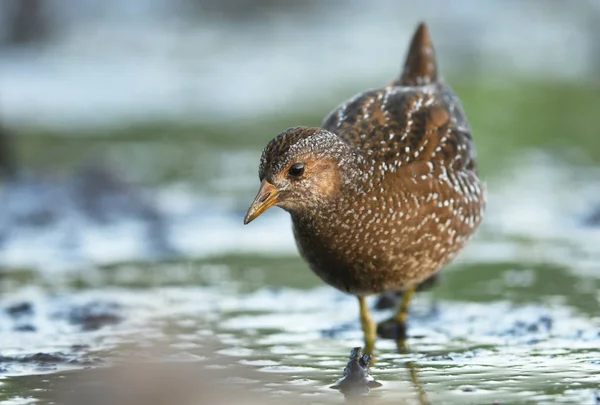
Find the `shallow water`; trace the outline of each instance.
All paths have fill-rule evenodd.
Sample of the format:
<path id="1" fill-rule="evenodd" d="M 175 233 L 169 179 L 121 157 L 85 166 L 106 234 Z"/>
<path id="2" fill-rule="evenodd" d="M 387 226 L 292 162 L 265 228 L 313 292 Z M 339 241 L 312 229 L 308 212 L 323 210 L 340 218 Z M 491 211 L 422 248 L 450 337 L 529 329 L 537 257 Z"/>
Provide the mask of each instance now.
<path id="1" fill-rule="evenodd" d="M 199 234 L 194 259 L 153 262 L 128 261 L 62 266 L 63 257 L 45 267 L 42 262 L 53 258 L 40 250 L 37 267 L 14 267 L 3 276 L 4 306 L 0 320 L 3 382 L 2 399 L 32 398 L 49 401 L 70 391 L 54 388 L 69 381 L 86 380 L 87 369 L 128 362 L 131 355 L 183 365 L 179 371 L 189 377 L 189 362 L 199 365 L 195 372 L 215 363 L 228 372 L 221 379 L 261 397 L 301 400 L 307 396 L 312 403 L 339 403 L 344 397 L 327 387 L 340 378 L 350 348 L 361 344 L 355 299 L 323 286 L 294 253 L 286 216 L 275 215 L 257 227 L 255 237 L 265 244 L 243 243 L 244 236 L 230 239 L 229 245 L 215 236 Z M 600 275 L 594 266 L 599 229 L 578 224 L 576 214 L 562 218 L 555 212 L 537 211 L 538 219 L 529 217 L 530 222 L 491 233 L 491 226 L 499 230 L 504 209 L 491 207 L 489 223 L 454 266 L 445 270 L 437 287 L 418 294 L 411 320 L 409 354 L 398 355 L 392 341 L 379 341 L 379 355 L 371 373 L 383 386 L 372 391 L 373 400 L 416 402 L 421 389 L 432 403 L 557 403 L 592 404 L 600 382 L 600 317 Z M 211 217 L 212 227 L 231 233 L 238 231 L 239 213 Z M 191 221 L 187 229 L 172 225 L 175 233 L 186 234 L 204 223 Z M 543 228 L 546 215 L 558 219 L 552 227 Z M 420 385 L 413 384 L 407 362 L 413 367 Z M 375 312 L 378 321 L 390 316 L 390 310 Z M 178 222 L 177 215 L 165 215 L 165 223 Z M 135 240 L 125 224 L 119 233 Z M 240 242 L 248 253 L 233 253 Z M 167 241 L 180 249 L 175 236 Z M 270 232 L 281 237 L 270 243 Z M 76 254 L 83 257 L 85 248 Z"/>
<path id="2" fill-rule="evenodd" d="M 323 285 L 297 256 L 287 214 L 274 210 L 244 228 L 243 214 L 257 187 L 256 166 L 262 143 L 291 122 L 316 123 L 326 110 L 307 117 L 292 115 L 271 121 L 238 123 L 228 128 L 151 126 L 126 128 L 82 138 L 79 134 L 25 133 L 19 137 L 21 161 L 26 169 L 18 179 L 4 184 L 0 192 L 0 262 L 3 299 L 0 305 L 0 399 L 9 403 L 87 403 L 91 396 L 97 403 L 160 404 L 159 390 L 173 403 L 199 403 L 210 391 L 212 403 L 263 403 L 342 403 L 345 397 L 328 387 L 341 377 L 351 349 L 361 343 L 356 300 Z M 425 397 L 433 404 L 595 404 L 600 386 L 600 254 L 598 141 L 592 125 L 594 90 L 577 86 L 545 86 L 523 85 L 537 104 L 522 100 L 522 88 L 511 91 L 467 86 L 459 90 L 474 127 L 483 175 L 489 181 L 489 208 L 478 235 L 432 289 L 418 294 L 411 314 L 409 353 L 397 354 L 394 342 L 381 340 L 371 375 L 383 385 L 362 400 L 377 403 L 423 403 Z M 497 105 L 512 106 L 513 123 L 477 103 L 480 98 L 496 100 Z M 565 99 L 578 105 L 554 122 L 550 112 L 559 111 Z M 124 400 L 123 386 L 138 394 L 140 398 Z M 561 136 L 563 129 L 577 128 L 567 143 Z M 375 311 L 376 320 L 388 318 L 391 310 Z"/>
<path id="3" fill-rule="evenodd" d="M 23 274 L 24 280 L 4 280 L 16 293 L 6 305 L 13 310 L 2 315 L 3 398 L 12 399 L 17 391 L 21 397 L 49 399 L 62 393 L 51 388 L 59 380 L 74 380 L 89 373 L 82 368 L 124 363 L 134 355 L 154 361 L 198 364 L 197 372 L 205 366 L 220 364 L 233 384 L 268 397 L 289 397 L 296 400 L 310 394 L 311 403 L 339 403 L 340 393 L 325 389 L 340 377 L 350 348 L 361 343 L 361 333 L 357 325 L 355 299 L 321 286 L 296 257 L 275 259 L 257 256 L 221 257 L 191 263 L 184 269 L 170 263 L 145 269 L 142 276 L 135 264 L 99 269 L 95 272 L 63 274 L 63 283 L 51 288 L 32 287 L 37 277 Z M 413 401 L 418 389 L 424 390 L 432 403 L 558 403 L 591 404 L 600 382 L 598 278 L 582 278 L 567 268 L 541 264 L 524 266 L 513 263 L 492 264 L 474 261 L 447 270 L 438 288 L 418 295 L 411 320 L 409 354 L 399 355 L 391 341 L 379 341 L 379 354 L 371 375 L 384 385 L 373 391 L 374 398 Z M 286 278 L 284 287 L 277 282 L 281 272 L 298 273 L 297 280 Z M 406 362 L 411 361 L 421 386 L 414 387 Z M 380 320 L 390 315 L 388 311 L 378 311 L 375 316 Z M 26 302 L 31 307 L 18 310 Z"/>

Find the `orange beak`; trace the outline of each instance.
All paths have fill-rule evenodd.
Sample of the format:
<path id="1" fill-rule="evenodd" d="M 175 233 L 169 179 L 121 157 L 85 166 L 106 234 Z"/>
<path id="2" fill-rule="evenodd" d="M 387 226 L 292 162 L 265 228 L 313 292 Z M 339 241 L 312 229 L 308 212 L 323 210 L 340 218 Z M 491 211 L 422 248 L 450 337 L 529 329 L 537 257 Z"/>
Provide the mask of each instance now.
<path id="1" fill-rule="evenodd" d="M 259 190 L 254 200 L 248 210 L 244 220 L 244 224 L 248 224 L 259 216 L 268 209 L 278 203 L 279 192 L 276 187 L 271 184 L 267 181 L 263 179 Z"/>

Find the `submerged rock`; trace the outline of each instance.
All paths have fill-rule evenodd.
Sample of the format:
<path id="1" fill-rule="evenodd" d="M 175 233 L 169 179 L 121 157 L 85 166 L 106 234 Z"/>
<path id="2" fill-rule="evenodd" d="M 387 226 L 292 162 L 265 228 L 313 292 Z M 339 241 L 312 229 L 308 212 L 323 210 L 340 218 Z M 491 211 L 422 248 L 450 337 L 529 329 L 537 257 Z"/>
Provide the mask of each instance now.
<path id="1" fill-rule="evenodd" d="M 79 353 L 81 354 L 62 352 L 39 352 L 35 353 L 11 356 L 0 355 L 0 374 L 9 373 L 11 366 L 17 364 L 24 365 L 32 372 L 56 370 L 61 366 L 67 365 L 72 366 L 76 365 L 82 367 L 100 363 L 99 359 L 90 357 L 87 353 Z"/>
<path id="2" fill-rule="evenodd" d="M 21 302 L 10 306 L 6 308 L 6 311 L 11 317 L 16 318 L 27 315 L 33 315 L 33 305 L 29 302 Z"/>
<path id="3" fill-rule="evenodd" d="M 124 319 L 118 312 L 122 309 L 118 304 L 109 302 L 92 302 L 82 306 L 73 308 L 69 313 L 68 318 L 71 324 L 80 326 L 83 331 L 95 331 L 105 326 L 119 324 Z"/>

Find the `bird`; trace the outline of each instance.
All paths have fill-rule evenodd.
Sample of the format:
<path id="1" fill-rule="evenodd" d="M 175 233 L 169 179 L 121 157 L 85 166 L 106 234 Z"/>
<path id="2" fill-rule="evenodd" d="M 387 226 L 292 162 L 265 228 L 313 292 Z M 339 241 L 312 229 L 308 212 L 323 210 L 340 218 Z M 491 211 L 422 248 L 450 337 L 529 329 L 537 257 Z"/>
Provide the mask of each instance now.
<path id="1" fill-rule="evenodd" d="M 482 220 L 486 204 L 486 188 L 478 173 L 475 146 L 465 112 L 457 95 L 439 76 L 433 45 L 427 25 L 422 21 L 414 32 L 400 76 L 383 87 L 362 92 L 344 102 L 327 115 L 320 127 L 291 127 L 274 137 L 262 151 L 259 166 L 260 187 L 244 218 L 245 225 L 275 205 L 291 214 L 294 235 L 299 252 L 312 271 L 326 283 L 343 292 L 357 297 L 366 354 L 374 353 L 377 328 L 366 302 L 366 297 L 386 292 L 402 292 L 402 302 L 392 319 L 396 326 L 395 338 L 400 349 L 406 346 L 409 305 L 414 293 L 420 283 L 437 273 L 454 259 L 475 232 Z"/>

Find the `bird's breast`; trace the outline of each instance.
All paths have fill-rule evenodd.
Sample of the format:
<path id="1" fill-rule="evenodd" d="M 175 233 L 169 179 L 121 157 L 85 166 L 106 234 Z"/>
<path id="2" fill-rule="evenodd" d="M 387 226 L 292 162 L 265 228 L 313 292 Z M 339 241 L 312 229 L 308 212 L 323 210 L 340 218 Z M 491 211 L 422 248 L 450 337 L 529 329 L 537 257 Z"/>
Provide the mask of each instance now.
<path id="1" fill-rule="evenodd" d="M 340 202 L 329 210 L 316 210 L 305 216 L 292 215 L 296 240 L 300 253 L 314 272 L 326 282 L 343 291 L 355 294 L 365 295 L 394 290 L 401 290 L 430 276 L 453 258 L 475 230 L 479 222 L 483 205 L 476 197 L 460 198 L 452 192 L 435 187 L 428 191 L 395 191 L 384 188 L 365 194 L 355 195 Z"/>

